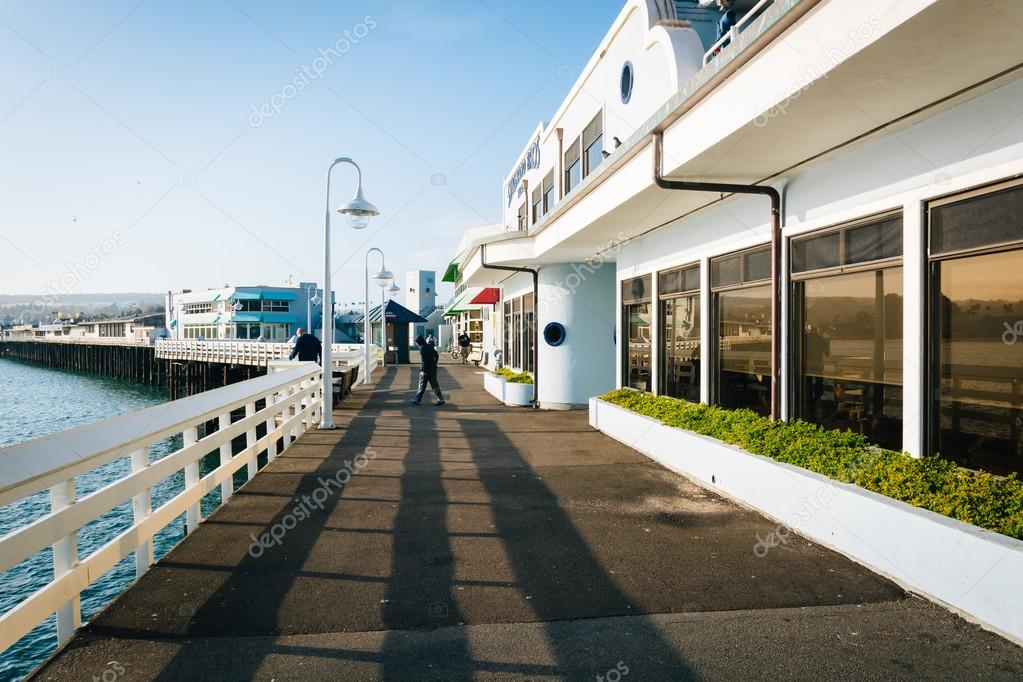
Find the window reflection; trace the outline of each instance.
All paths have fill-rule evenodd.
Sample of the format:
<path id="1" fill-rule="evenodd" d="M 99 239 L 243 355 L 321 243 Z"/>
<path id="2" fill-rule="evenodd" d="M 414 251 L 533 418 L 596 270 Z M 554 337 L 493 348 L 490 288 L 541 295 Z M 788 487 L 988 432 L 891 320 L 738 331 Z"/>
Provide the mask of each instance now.
<path id="1" fill-rule="evenodd" d="M 715 293 L 715 303 L 718 331 L 717 404 L 727 408 L 748 408 L 766 416 L 771 412 L 771 288 L 769 284 Z"/>
<path id="2" fill-rule="evenodd" d="M 661 305 L 663 360 L 661 373 L 662 377 L 662 394 L 695 402 L 700 401 L 699 367 L 700 357 L 700 306 L 698 294 L 662 300 Z"/>
<path id="3" fill-rule="evenodd" d="M 800 417 L 829 428 L 848 429 L 865 435 L 882 447 L 899 450 L 902 446 L 902 267 L 893 267 L 878 270 L 819 277 L 795 283 L 794 309 L 800 334 L 796 335 L 797 361 L 796 406 Z"/>
<path id="4" fill-rule="evenodd" d="M 652 390 L 651 376 L 651 277 L 647 275 L 622 282 L 623 321 L 627 336 L 623 357 L 623 385 L 643 391 Z"/>
<path id="5" fill-rule="evenodd" d="M 934 433 L 933 449 L 965 466 L 1003 474 L 1014 471 L 1023 473 L 1023 305 L 1023 249 L 936 262 L 932 264 L 932 286 L 939 294 L 932 303 L 933 353 L 937 355 L 932 386 L 932 429 Z"/>

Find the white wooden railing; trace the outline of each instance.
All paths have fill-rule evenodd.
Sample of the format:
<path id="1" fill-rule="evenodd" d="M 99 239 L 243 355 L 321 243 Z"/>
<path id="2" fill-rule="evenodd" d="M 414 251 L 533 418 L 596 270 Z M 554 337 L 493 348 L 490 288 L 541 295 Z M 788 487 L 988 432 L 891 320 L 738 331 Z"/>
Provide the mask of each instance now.
<path id="1" fill-rule="evenodd" d="M 220 487 L 222 504 L 233 494 L 233 474 L 244 467 L 249 481 L 258 472 L 258 455 L 265 451 L 271 462 L 301 434 L 319 421 L 321 388 L 319 367 L 313 363 L 299 363 L 264 376 L 0 450 L 0 507 L 49 490 L 50 513 L 0 538 L 0 572 L 6 571 L 49 546 L 53 548 L 53 579 L 0 617 L 0 651 L 4 651 L 55 612 L 58 638 L 63 644 L 81 624 L 80 593 L 123 559 L 134 552 L 136 575 L 144 573 L 154 561 L 153 536 L 184 513 L 189 534 L 203 520 L 200 504 L 204 496 Z M 132 524 L 86 557 L 78 557 L 76 537 L 82 527 L 130 499 L 132 503 Z M 75 493 L 75 477 L 121 458 L 130 458 L 131 472 L 77 500 Z M 159 507 L 152 508 L 152 487 L 183 471 L 185 489 Z M 150 463 L 149 448 L 181 433 L 182 448 Z M 199 459 L 219 449 L 219 466 L 200 478 Z M 216 420 L 219 430 L 199 438 L 199 425 Z M 245 436 L 245 448 L 232 455 L 232 439 Z M 243 409 L 245 415 L 232 423 L 231 412 Z M 257 439 L 257 427 L 265 426 L 266 435 Z"/>
<path id="2" fill-rule="evenodd" d="M 218 341 L 178 340 L 159 339 L 155 345 L 156 359 L 182 360 L 265 366 L 270 362 L 276 360 L 287 360 L 293 346 L 287 343 L 275 343 L 222 340 Z M 334 358 L 343 357 L 354 358 L 356 350 L 360 355 L 363 351 L 362 344 L 332 344 Z M 375 345 L 373 348 L 379 362 L 380 349 Z"/>
<path id="3" fill-rule="evenodd" d="M 704 65 L 708 64 L 720 51 L 727 44 L 729 45 L 734 44 L 739 35 L 749 26 L 747 25 L 760 16 L 766 8 L 773 4 L 774 0 L 761 0 L 753 7 L 730 29 L 729 33 L 723 36 L 708 49 L 705 54 L 703 60 Z"/>
<path id="4" fill-rule="evenodd" d="M 42 336 L 20 335 L 11 334 L 3 337 L 2 341 L 21 342 L 34 342 L 64 344 L 101 345 L 132 346 L 152 346 L 153 342 L 147 338 L 125 337 L 95 337 L 73 336 Z"/>

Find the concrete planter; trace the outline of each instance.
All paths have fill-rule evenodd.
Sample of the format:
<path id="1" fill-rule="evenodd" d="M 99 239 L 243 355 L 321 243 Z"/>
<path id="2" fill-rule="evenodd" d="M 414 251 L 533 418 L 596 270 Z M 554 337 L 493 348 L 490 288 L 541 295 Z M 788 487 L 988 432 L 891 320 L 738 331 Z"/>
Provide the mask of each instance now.
<path id="1" fill-rule="evenodd" d="M 525 384 L 508 382 L 493 373 L 487 372 L 484 376 L 484 386 L 486 391 L 494 397 L 509 406 L 525 406 L 531 404 L 533 393 L 533 384 Z"/>
<path id="2" fill-rule="evenodd" d="M 717 440 L 672 427 L 593 397 L 590 401 L 590 425 L 669 468 L 743 504 L 756 509 L 785 525 L 768 538 L 751 538 L 751 552 L 761 557 L 787 538 L 788 529 L 835 550 L 897 582 L 906 589 L 928 597 L 1019 644 L 1023 644 L 1023 590 L 1018 589 L 1023 571 L 1023 542 L 873 493 L 858 487 L 739 449 Z"/>

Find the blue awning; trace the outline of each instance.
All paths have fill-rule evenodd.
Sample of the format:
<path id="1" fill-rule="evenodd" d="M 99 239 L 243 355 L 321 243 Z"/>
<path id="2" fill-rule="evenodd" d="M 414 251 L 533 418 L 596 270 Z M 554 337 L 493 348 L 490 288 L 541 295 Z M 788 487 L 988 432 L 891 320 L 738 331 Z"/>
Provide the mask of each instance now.
<path id="1" fill-rule="evenodd" d="M 263 291 L 260 296 L 262 300 L 271 300 L 292 301 L 296 300 L 296 293 L 292 291 Z"/>
<path id="2" fill-rule="evenodd" d="M 230 297 L 230 300 L 260 300 L 260 292 L 239 292 L 235 291 Z"/>
<path id="3" fill-rule="evenodd" d="M 262 312 L 236 312 L 231 316 L 231 321 L 238 323 L 247 322 L 260 323 L 276 323 L 299 324 L 299 321 L 297 317 L 288 313 Z"/>

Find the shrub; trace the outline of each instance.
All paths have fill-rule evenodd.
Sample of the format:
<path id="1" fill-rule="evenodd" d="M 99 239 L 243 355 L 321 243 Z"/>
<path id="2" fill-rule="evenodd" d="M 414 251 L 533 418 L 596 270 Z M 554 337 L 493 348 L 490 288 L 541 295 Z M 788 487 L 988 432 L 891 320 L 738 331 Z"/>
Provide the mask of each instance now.
<path id="1" fill-rule="evenodd" d="M 502 367 L 492 372 L 509 383 L 532 384 L 533 382 L 533 378 L 531 374 L 527 372 L 516 372 L 507 367 Z"/>
<path id="2" fill-rule="evenodd" d="M 1004 477 L 962 470 L 951 461 L 936 457 L 912 458 L 905 454 L 881 449 L 871 445 L 864 436 L 848 431 L 835 431 L 804 421 L 774 422 L 745 409 L 731 410 L 652 395 L 628 389 L 619 389 L 603 396 L 604 400 L 671 426 L 709 436 L 757 454 L 819 473 L 839 481 L 853 484 L 889 497 L 1018 539 L 1023 539 L 1023 482 L 1014 474 Z"/>

